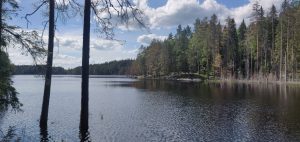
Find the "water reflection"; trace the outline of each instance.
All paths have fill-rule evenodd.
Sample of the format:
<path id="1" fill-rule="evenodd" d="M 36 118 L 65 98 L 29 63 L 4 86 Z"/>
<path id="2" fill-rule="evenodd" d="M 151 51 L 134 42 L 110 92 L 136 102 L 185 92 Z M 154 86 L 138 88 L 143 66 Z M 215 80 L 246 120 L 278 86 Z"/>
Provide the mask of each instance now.
<path id="1" fill-rule="evenodd" d="M 40 141 L 43 142 L 48 142 L 49 141 L 48 132 L 47 126 L 45 127 L 41 127 L 40 125 Z"/>
<path id="2" fill-rule="evenodd" d="M 298 85 L 275 84 L 270 84 L 262 83 L 258 84 L 216 83 L 209 83 L 205 84 L 188 82 L 179 82 L 152 80 L 144 80 L 146 81 L 128 82 L 119 82 L 111 83 L 111 87 L 133 87 L 139 89 L 140 92 L 144 92 L 148 94 L 153 94 L 150 92 L 155 92 L 161 96 L 159 98 L 164 100 L 166 105 L 169 101 L 173 101 L 169 99 L 180 96 L 174 105 L 179 111 L 168 121 L 168 116 L 162 116 L 170 126 L 174 120 L 178 118 L 181 124 L 188 124 L 188 126 L 179 125 L 174 131 L 179 132 L 186 131 L 183 135 L 184 138 L 192 137 L 192 141 L 205 141 L 209 140 L 218 141 L 300 141 L 300 110 L 300 89 Z M 168 101 L 161 95 L 168 96 Z M 160 105 L 156 103 L 155 105 Z"/>
<path id="3" fill-rule="evenodd" d="M 81 109 L 80 121 L 79 132 L 79 137 L 81 142 L 87 142 L 92 140 L 90 140 L 89 125 L 89 114 L 88 105 L 86 106 L 82 106 Z"/>
<path id="4" fill-rule="evenodd" d="M 121 78 L 94 78 L 90 80 L 90 110 L 84 112 L 90 111 L 90 115 L 81 111 L 80 92 L 80 78 L 68 77 L 54 79 L 51 109 L 49 116 L 50 123 L 48 129 L 39 129 L 38 124 L 41 102 L 41 97 L 42 87 L 36 87 L 44 81 L 27 76 L 15 79 L 16 87 L 20 93 L 20 99 L 24 106 L 24 113 L 18 113 L 14 114 L 9 111 L 3 120 L 0 119 L 0 126 L 6 135 L 8 125 L 16 125 L 14 133 L 25 141 L 101 141 L 128 141 L 132 142 L 139 141 L 248 141 L 300 141 L 300 87 L 295 85 L 256 84 L 216 83 L 200 83 L 156 80 L 139 81 Z M 32 89 L 28 89 L 28 84 L 33 84 Z M 26 130 L 22 133 L 22 128 Z"/>

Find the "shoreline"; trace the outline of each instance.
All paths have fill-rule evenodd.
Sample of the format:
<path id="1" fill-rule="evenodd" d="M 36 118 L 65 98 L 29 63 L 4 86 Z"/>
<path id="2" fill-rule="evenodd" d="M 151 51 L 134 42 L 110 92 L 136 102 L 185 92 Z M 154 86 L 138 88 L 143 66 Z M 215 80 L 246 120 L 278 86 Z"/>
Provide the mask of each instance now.
<path id="1" fill-rule="evenodd" d="M 141 80 L 159 80 L 172 81 L 191 82 L 198 82 L 217 83 L 234 83 L 253 84 L 268 84 L 287 85 L 300 85 L 300 81 L 280 81 L 266 80 L 248 79 L 250 80 L 242 79 L 208 79 L 200 75 L 197 76 L 199 77 L 191 78 L 178 76 L 174 77 L 175 76 L 164 76 L 156 77 L 146 76 L 148 77 L 142 76 L 122 75 L 90 75 L 91 78 L 94 78 L 100 76 L 107 76 L 104 78 L 119 78 L 117 77 L 125 78 L 129 78 Z M 81 75 L 65 74 L 54 74 L 53 77 L 70 76 L 75 76 L 77 77 Z M 28 74 L 16 74 L 11 77 L 20 75 L 23 76 L 42 76 L 44 75 Z M 190 75 L 188 74 L 183 74 L 186 75 Z"/>
<path id="2" fill-rule="evenodd" d="M 244 79 L 216 79 L 198 78 L 192 78 L 180 77 L 164 76 L 156 77 L 146 76 L 148 77 L 142 76 L 128 76 L 128 77 L 137 79 L 142 80 L 160 80 L 175 81 L 192 82 L 200 82 L 217 83 L 235 83 L 252 84 L 269 84 L 286 85 L 300 85 L 300 81 L 285 81 L 267 80 L 249 79 L 250 80 Z"/>
<path id="3" fill-rule="evenodd" d="M 207 82 L 214 83 L 236 83 L 251 84 L 268 84 L 283 85 L 300 85 L 300 81 L 277 81 L 261 80 L 256 80 L 250 79 L 252 80 L 247 80 L 231 79 L 222 79 L 224 80 L 220 79 L 222 80 L 206 80 Z"/>

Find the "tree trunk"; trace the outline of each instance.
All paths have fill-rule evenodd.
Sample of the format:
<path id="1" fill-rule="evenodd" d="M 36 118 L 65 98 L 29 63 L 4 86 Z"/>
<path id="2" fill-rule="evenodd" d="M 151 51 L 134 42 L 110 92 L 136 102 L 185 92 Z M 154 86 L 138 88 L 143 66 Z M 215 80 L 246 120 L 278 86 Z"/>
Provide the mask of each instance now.
<path id="1" fill-rule="evenodd" d="M 0 52 L 2 49 L 2 43 L 3 45 L 2 40 L 2 26 L 3 28 L 2 23 L 2 13 L 3 1 L 1 0 L 0 3 Z"/>
<path id="2" fill-rule="evenodd" d="M 284 80 L 286 83 L 287 79 L 287 51 L 285 54 L 285 75 Z"/>
<path id="3" fill-rule="evenodd" d="M 273 54 L 273 50 L 275 50 L 275 38 L 274 23 L 274 15 L 272 18 L 272 49 L 270 51 L 270 61 L 271 67 L 269 68 L 271 68 L 269 72 L 275 71 L 272 69 L 274 68 L 273 65 L 274 67 L 273 62 L 273 56 L 272 58 Z"/>
<path id="4" fill-rule="evenodd" d="M 87 132 L 88 128 L 88 123 L 89 107 L 89 103 L 88 105 L 89 99 L 89 65 L 90 39 L 90 22 L 91 4 L 91 0 L 85 0 L 84 13 L 84 19 L 83 36 L 83 40 L 82 59 L 82 82 L 81 87 L 82 85 L 81 100 L 81 109 L 80 124 L 80 128 L 81 136 L 84 137 Z"/>
<path id="5" fill-rule="evenodd" d="M 287 20 L 287 36 L 286 38 L 287 42 L 286 53 L 286 57 L 285 61 L 286 59 L 285 64 L 285 81 L 289 80 L 288 79 L 288 65 L 287 65 L 289 61 L 288 62 L 289 50 L 289 17 Z"/>
<path id="6" fill-rule="evenodd" d="M 55 0 L 50 0 L 49 3 L 49 29 L 48 48 L 48 56 L 47 60 L 46 73 L 45 84 L 43 100 L 42 109 L 40 120 L 40 126 L 43 127 L 47 127 L 47 123 L 49 106 L 50 95 L 51 83 L 52 70 L 53 56 L 54 41 L 55 29 L 55 16 L 54 18 L 55 12 Z"/>
<path id="7" fill-rule="evenodd" d="M 295 38 L 295 31 L 293 31 L 293 37 L 292 52 L 292 80 L 293 82 L 295 78 L 294 78 L 296 73 L 295 64 L 295 53 L 294 52 L 296 51 L 294 51 L 296 39 Z M 296 29 L 295 24 L 293 28 Z"/>
<path id="8" fill-rule="evenodd" d="M 281 81 L 282 77 L 282 60 L 283 52 L 282 54 L 283 42 L 283 22 L 281 18 L 281 40 L 280 55 L 280 61 L 279 65 L 280 63 L 279 68 L 280 76 L 279 77 L 279 81 Z"/>
<path id="9" fill-rule="evenodd" d="M 259 62 L 260 64 L 259 57 L 259 37 L 258 30 L 257 28 L 256 42 L 257 46 L 256 44 L 257 48 L 257 55 L 256 59 L 257 58 L 256 66 L 257 76 L 259 73 Z"/>
<path id="10" fill-rule="evenodd" d="M 246 52 L 246 64 L 245 62 L 246 66 L 245 64 L 246 72 L 246 78 L 248 81 L 249 77 L 249 51 L 247 47 Z"/>
<path id="11" fill-rule="evenodd" d="M 252 58 L 253 54 L 252 56 L 252 50 L 250 47 L 250 70 L 249 77 L 252 78 L 253 72 L 253 56 Z"/>

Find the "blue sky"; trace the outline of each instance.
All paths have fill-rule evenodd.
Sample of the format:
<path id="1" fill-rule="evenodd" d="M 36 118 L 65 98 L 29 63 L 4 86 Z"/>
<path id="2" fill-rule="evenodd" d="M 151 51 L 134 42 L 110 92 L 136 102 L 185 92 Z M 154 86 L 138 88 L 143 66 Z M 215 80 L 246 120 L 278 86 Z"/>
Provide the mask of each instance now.
<path id="1" fill-rule="evenodd" d="M 135 5 L 144 12 L 144 20 L 149 26 L 150 31 L 141 29 L 133 24 L 125 28 L 124 25 L 119 25 L 115 27 L 115 40 L 109 41 L 100 37 L 99 33 L 94 32 L 95 26 L 91 29 L 91 55 L 90 60 L 91 64 L 98 63 L 102 63 L 107 61 L 125 59 L 129 58 L 134 59 L 140 46 L 149 44 L 152 39 L 158 39 L 163 40 L 169 33 L 174 32 L 178 24 L 187 25 L 192 25 L 196 18 L 210 17 L 214 12 L 220 18 L 221 24 L 229 16 L 235 18 L 238 25 L 244 18 L 248 22 L 251 13 L 252 5 L 256 0 L 133 0 L 134 5 Z M 62 20 L 58 20 L 57 24 L 54 63 L 55 66 L 61 66 L 68 68 L 78 66 L 81 64 L 82 34 L 82 28 L 83 18 L 79 16 L 72 18 L 70 18 L 63 23 Z M 41 15 L 47 11 L 46 7 L 34 15 L 29 18 L 31 22 L 28 27 L 24 18 L 25 14 L 32 12 L 38 0 L 19 0 L 21 8 L 21 10 L 18 17 L 13 19 L 10 23 L 20 26 L 25 29 L 30 30 L 42 30 L 42 23 L 48 18 Z M 33 63 L 30 57 L 20 56 L 20 50 L 12 49 L 9 51 L 11 60 L 15 64 L 31 64 Z M 267 9 L 273 4 L 278 7 L 281 5 L 282 0 L 258 0 L 265 9 Z M 46 35 L 44 38 L 47 39 Z"/>

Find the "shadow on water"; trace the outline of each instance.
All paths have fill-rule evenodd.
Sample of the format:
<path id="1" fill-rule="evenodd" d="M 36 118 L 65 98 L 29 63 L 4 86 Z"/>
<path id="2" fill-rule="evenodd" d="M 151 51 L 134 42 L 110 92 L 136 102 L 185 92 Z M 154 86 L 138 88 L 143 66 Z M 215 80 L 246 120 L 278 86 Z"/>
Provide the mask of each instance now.
<path id="1" fill-rule="evenodd" d="M 0 141 L 3 142 L 19 141 L 21 141 L 21 138 L 17 136 L 15 127 L 11 126 L 10 126 L 6 132 L 4 132 L 0 131 L 0 136 L 1 134 L 0 139 Z"/>
<path id="2" fill-rule="evenodd" d="M 10 126 L 6 129 L 8 130 L 2 130 L 1 128 L 0 133 L 0 142 L 4 142 L 19 141 L 21 140 L 20 136 L 19 138 L 16 132 L 16 128 L 14 126 Z M 0 126 L 3 123 L 2 120 L 5 115 L 7 111 L 7 109 L 0 109 Z"/>

